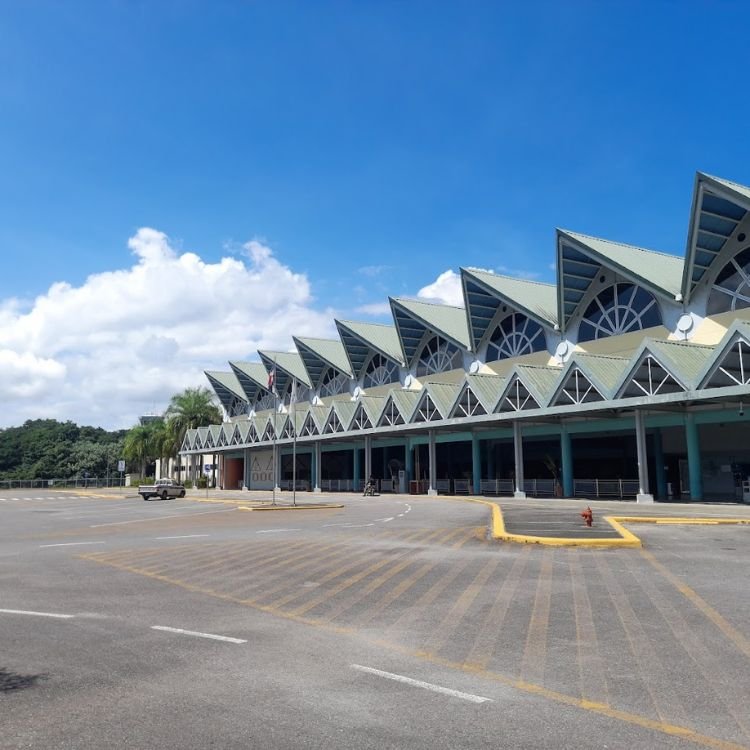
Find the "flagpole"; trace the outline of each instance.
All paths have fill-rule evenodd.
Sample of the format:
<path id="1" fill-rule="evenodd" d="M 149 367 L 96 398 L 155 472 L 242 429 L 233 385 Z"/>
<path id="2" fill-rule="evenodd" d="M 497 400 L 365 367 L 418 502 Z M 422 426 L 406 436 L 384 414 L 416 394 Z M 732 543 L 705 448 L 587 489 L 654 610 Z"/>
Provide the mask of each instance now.
<path id="1" fill-rule="evenodd" d="M 296 444 L 297 440 L 296 421 L 296 410 L 297 384 L 296 377 L 293 381 L 291 395 L 291 413 L 293 433 L 293 506 L 296 506 Z"/>

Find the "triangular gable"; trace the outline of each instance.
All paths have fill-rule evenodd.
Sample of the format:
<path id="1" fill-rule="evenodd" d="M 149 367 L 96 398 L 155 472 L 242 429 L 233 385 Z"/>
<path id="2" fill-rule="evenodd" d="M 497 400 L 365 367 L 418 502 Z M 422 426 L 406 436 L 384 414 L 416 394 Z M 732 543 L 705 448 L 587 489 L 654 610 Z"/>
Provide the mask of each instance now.
<path id="1" fill-rule="evenodd" d="M 346 426 L 342 423 L 339 415 L 335 409 L 332 406 L 329 414 L 322 431 L 325 434 L 332 434 L 346 431 Z"/>
<path id="2" fill-rule="evenodd" d="M 308 413 L 304 415 L 304 420 L 300 429 L 300 436 L 311 436 L 320 434 L 320 431 L 312 414 L 308 412 Z"/>
<path id="3" fill-rule="evenodd" d="M 429 394 L 432 401 L 440 413 L 444 418 L 448 416 L 456 400 L 458 393 L 461 388 L 461 384 L 452 383 L 428 382 L 424 384 L 424 388 Z"/>
<path id="4" fill-rule="evenodd" d="M 513 312 L 520 312 L 546 328 L 550 329 L 557 325 L 557 290 L 555 285 L 498 275 L 485 271 L 461 268 L 461 277 L 472 350 L 476 352 L 500 319 Z"/>
<path id="5" fill-rule="evenodd" d="M 561 371 L 559 368 L 536 367 L 524 365 L 516 365 L 511 371 L 496 410 L 500 412 L 509 412 L 540 408 L 546 404 L 556 385 Z"/>
<path id="6" fill-rule="evenodd" d="M 287 414 L 282 416 L 280 423 L 277 427 L 277 435 L 283 439 L 291 439 L 295 437 L 295 425 L 291 415 Z"/>
<path id="7" fill-rule="evenodd" d="M 253 443 L 258 442 L 260 438 L 256 422 L 254 420 L 250 422 L 246 431 L 241 428 L 241 432 L 242 438 L 244 443 Z"/>
<path id="8" fill-rule="evenodd" d="M 259 397 L 268 392 L 267 386 L 268 382 L 268 373 L 264 365 L 260 362 L 234 362 L 230 361 L 229 364 L 242 389 L 249 404 L 255 404 Z"/>
<path id="9" fill-rule="evenodd" d="M 262 442 L 266 442 L 273 441 L 275 438 L 277 433 L 274 424 L 274 420 L 270 418 L 266 418 L 266 423 L 263 430 L 262 437 Z"/>
<path id="10" fill-rule="evenodd" d="M 247 421 L 238 423 L 235 434 L 236 440 L 233 444 L 243 445 L 251 442 L 250 437 L 251 430 L 254 430 L 253 422 L 249 420 Z"/>
<path id="11" fill-rule="evenodd" d="M 686 303 L 690 301 L 693 292 L 703 279 L 730 239 L 734 238 L 750 210 L 750 188 L 725 180 L 697 172 L 695 180 L 683 280 L 683 294 Z"/>
<path id="12" fill-rule="evenodd" d="M 411 423 L 429 422 L 438 421 L 444 419 L 443 415 L 438 408 L 430 395 L 429 391 L 426 388 L 422 390 L 419 400 L 411 418 Z"/>
<path id="13" fill-rule="evenodd" d="M 379 324 L 336 320 L 335 322 L 354 377 L 358 379 L 364 375 L 363 371 L 373 352 L 377 352 L 387 359 L 399 365 L 403 365 L 403 354 L 396 326 Z"/>
<path id="14" fill-rule="evenodd" d="M 674 301 L 681 293 L 684 262 L 682 258 L 633 246 L 557 229 L 558 318 L 563 331 L 583 300 L 590 286 L 599 274 L 602 267 L 608 268 L 639 286 L 664 299 Z"/>
<path id="15" fill-rule="evenodd" d="M 309 414 L 313 420 L 317 433 L 322 433 L 330 413 L 330 406 L 311 406 L 307 409 Z"/>
<path id="16" fill-rule="evenodd" d="M 220 442 L 222 434 L 222 425 L 210 425 L 209 430 L 210 439 L 212 442 L 214 447 L 218 447 L 222 444 Z"/>
<path id="17" fill-rule="evenodd" d="M 653 396 L 682 392 L 693 387 L 706 363 L 714 355 L 715 347 L 680 342 L 650 339 L 646 339 L 631 358 L 631 365 L 625 372 L 624 376 L 617 385 L 615 392 L 617 398 Z"/>
<path id="18" fill-rule="evenodd" d="M 276 372 L 275 387 L 277 393 L 283 396 L 290 382 L 294 379 L 309 389 L 311 385 L 304 364 L 298 352 L 284 352 L 262 351 L 257 351 L 269 373 L 275 368 Z"/>
<path id="19" fill-rule="evenodd" d="M 464 382 L 461 387 L 448 415 L 453 418 L 462 418 L 486 414 L 490 412 L 493 408 L 488 409 L 481 398 L 476 394 L 474 390 L 468 382 Z"/>
<path id="20" fill-rule="evenodd" d="M 736 321 L 728 330 L 716 348 L 715 353 L 699 375 L 698 379 L 699 389 L 705 389 L 750 385 L 750 323 L 743 321 Z"/>
<path id="21" fill-rule="evenodd" d="M 488 413 L 494 412 L 504 389 L 506 382 L 506 378 L 497 375 L 471 374 L 467 374 L 464 379 L 468 385 L 481 402 Z"/>
<path id="22" fill-rule="evenodd" d="M 180 451 L 182 452 L 186 451 L 193 450 L 196 435 L 196 431 L 192 429 L 188 429 L 185 434 Z"/>
<path id="23" fill-rule="evenodd" d="M 205 374 L 212 389 L 227 413 L 231 417 L 238 416 L 247 412 L 248 403 L 244 392 L 239 381 L 233 372 L 206 371 Z"/>
<path id="24" fill-rule="evenodd" d="M 385 400 L 377 426 L 381 427 L 401 425 L 406 423 L 408 417 L 404 415 L 396 401 L 393 397 L 393 392 Z"/>
<path id="25" fill-rule="evenodd" d="M 358 403 L 351 422 L 349 429 L 354 430 L 370 429 L 374 426 L 374 422 L 371 419 L 367 411 L 362 403 Z"/>
<path id="26" fill-rule="evenodd" d="M 605 400 L 613 397 L 615 388 L 630 365 L 630 360 L 619 357 L 596 355 L 576 352 L 564 366 L 557 385 L 549 400 L 549 406 L 567 406 Z"/>
<path id="27" fill-rule="evenodd" d="M 320 386 L 323 373 L 330 368 L 351 378 L 352 376 L 350 365 L 343 344 L 338 340 L 292 337 L 294 341 L 307 373 L 309 382 L 314 389 Z"/>
<path id="28" fill-rule="evenodd" d="M 340 422 L 343 426 L 345 432 L 349 430 L 356 408 L 356 403 L 348 399 L 344 400 L 335 400 L 332 404 L 332 409 L 336 412 Z"/>
<path id="29" fill-rule="evenodd" d="M 465 308 L 421 302 L 399 298 L 390 298 L 391 309 L 401 343 L 405 362 L 411 365 L 427 332 L 437 334 L 449 341 L 460 349 L 468 350 L 470 346 Z"/>
<path id="30" fill-rule="evenodd" d="M 201 427 L 197 428 L 195 445 L 196 449 L 203 449 L 206 445 L 207 440 L 208 436 L 208 427 Z"/>
<path id="31" fill-rule="evenodd" d="M 231 438 L 236 426 L 235 424 L 228 422 L 223 424 L 219 434 L 218 443 L 219 446 L 229 446 Z"/>

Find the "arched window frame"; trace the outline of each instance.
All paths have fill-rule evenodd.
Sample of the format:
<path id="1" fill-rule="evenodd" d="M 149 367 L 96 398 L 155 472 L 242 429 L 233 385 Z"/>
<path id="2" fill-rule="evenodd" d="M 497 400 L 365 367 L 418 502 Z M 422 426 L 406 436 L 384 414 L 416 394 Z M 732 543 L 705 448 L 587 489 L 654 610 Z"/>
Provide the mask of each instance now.
<path id="1" fill-rule="evenodd" d="M 513 312 L 508 315 L 498 322 L 488 342 L 485 361 L 489 362 L 516 357 L 545 350 L 547 346 L 544 328 L 536 321 L 521 312 Z"/>
<path id="2" fill-rule="evenodd" d="M 462 351 L 454 344 L 438 334 L 434 334 L 422 345 L 417 359 L 416 371 L 417 377 L 421 377 L 460 368 L 462 364 Z"/>
<path id="3" fill-rule="evenodd" d="M 599 291 L 588 305 L 579 324 L 578 341 L 585 342 L 636 331 L 662 324 L 662 314 L 655 296 L 644 288 L 630 281 L 615 281 Z"/>
<path id="4" fill-rule="evenodd" d="M 714 278 L 710 288 L 706 311 L 708 316 L 750 307 L 750 246 L 746 246 L 735 253 L 721 268 Z"/>
<path id="5" fill-rule="evenodd" d="M 349 376 L 339 371 L 332 367 L 328 367 L 321 376 L 320 380 L 319 393 L 321 397 L 328 397 L 337 395 L 348 392 L 350 380 Z"/>
<path id="6" fill-rule="evenodd" d="M 399 380 L 399 367 L 397 363 L 377 352 L 373 353 L 364 369 L 363 386 L 365 388 L 391 384 Z"/>

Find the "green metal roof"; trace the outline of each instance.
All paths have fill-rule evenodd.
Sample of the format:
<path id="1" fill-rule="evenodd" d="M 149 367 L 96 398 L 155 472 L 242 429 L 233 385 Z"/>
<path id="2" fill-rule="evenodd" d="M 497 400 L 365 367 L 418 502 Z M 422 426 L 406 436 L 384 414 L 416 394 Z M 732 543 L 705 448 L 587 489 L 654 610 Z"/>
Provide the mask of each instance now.
<path id="1" fill-rule="evenodd" d="M 316 425 L 318 429 L 318 431 L 322 433 L 330 412 L 331 408 L 330 406 L 312 405 L 308 407 L 308 411 Z"/>
<path id="2" fill-rule="evenodd" d="M 352 378 L 352 373 L 346 351 L 340 340 L 292 337 L 305 367 L 309 382 L 314 387 L 319 387 L 322 375 L 329 367 Z"/>
<path id="3" fill-rule="evenodd" d="M 213 371 L 205 371 L 205 375 L 221 403 L 229 414 L 233 414 L 235 411 L 234 406 L 237 399 L 247 406 L 247 397 L 239 381 L 233 372 Z"/>
<path id="4" fill-rule="evenodd" d="M 400 365 L 404 365 L 402 352 L 397 330 L 395 326 L 379 324 L 336 320 L 335 322 L 355 378 L 359 378 L 373 350 Z"/>
<path id="5" fill-rule="evenodd" d="M 283 394 L 290 379 L 295 378 L 301 383 L 309 388 L 311 385 L 303 362 L 298 352 L 285 352 L 263 351 L 257 351 L 269 373 L 276 364 L 276 388 L 279 395 Z"/>
<path id="6" fill-rule="evenodd" d="M 357 403 L 348 399 L 346 400 L 337 400 L 332 402 L 332 406 L 345 430 L 349 430 L 349 428 L 357 407 Z"/>
<path id="7" fill-rule="evenodd" d="M 685 263 L 683 277 L 683 296 L 688 303 L 692 294 L 724 247 L 728 239 L 732 237 L 750 209 L 750 188 L 730 181 L 698 172 L 695 179 Z"/>
<path id="8" fill-rule="evenodd" d="M 238 380 L 245 394 L 245 397 L 251 404 L 255 402 L 258 396 L 259 390 L 267 392 L 268 373 L 264 365 L 259 362 L 234 362 L 230 361 L 229 364 Z"/>
<path id="9" fill-rule="evenodd" d="M 468 386 L 481 402 L 485 410 L 489 413 L 494 412 L 504 388 L 506 382 L 506 378 L 494 375 L 468 374 L 466 377 L 466 382 Z"/>
<path id="10" fill-rule="evenodd" d="M 390 298 L 391 307 L 406 363 L 410 365 L 417 352 L 425 331 L 432 331 L 453 342 L 456 346 L 468 350 L 470 346 L 469 334 L 465 308 L 417 301 L 403 298 Z"/>
<path id="11" fill-rule="evenodd" d="M 435 406 L 444 418 L 449 418 L 451 409 L 461 389 L 461 384 L 451 384 L 431 382 L 427 382 L 424 388 L 427 392 Z"/>
<path id="12" fill-rule="evenodd" d="M 514 311 L 520 311 L 547 328 L 557 325 L 557 289 L 556 285 L 498 275 L 481 270 L 462 268 L 461 273 L 464 296 L 467 304 L 466 311 L 473 351 L 477 351 L 483 339 L 490 333 L 488 329 L 501 305 L 507 305 Z"/>
<path id="13" fill-rule="evenodd" d="M 565 367 L 565 376 L 572 366 L 578 366 L 583 373 L 587 376 L 606 399 L 612 395 L 616 386 L 631 361 L 627 358 L 608 355 L 599 355 L 581 352 L 575 352 Z"/>
<path id="14" fill-rule="evenodd" d="M 681 294 L 684 260 L 676 256 L 576 233 L 557 229 L 558 257 L 558 317 L 563 330 L 576 311 L 591 284 L 598 275 L 602 266 L 609 268 L 656 294 L 673 300 Z"/>
<path id="15" fill-rule="evenodd" d="M 361 404 L 372 424 L 375 426 L 379 419 L 385 404 L 385 397 L 373 396 L 360 396 L 358 400 Z"/>

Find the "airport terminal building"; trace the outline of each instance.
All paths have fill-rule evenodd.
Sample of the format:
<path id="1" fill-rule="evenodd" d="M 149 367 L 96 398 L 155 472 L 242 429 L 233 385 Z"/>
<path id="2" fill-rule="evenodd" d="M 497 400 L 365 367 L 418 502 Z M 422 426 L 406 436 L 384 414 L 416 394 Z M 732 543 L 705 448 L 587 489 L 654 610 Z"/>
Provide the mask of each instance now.
<path id="1" fill-rule="evenodd" d="M 442 493 L 696 501 L 750 501 L 750 188 L 700 173 L 695 180 L 685 255 L 679 257 L 564 230 L 556 231 L 557 284 L 545 284 L 467 268 L 461 268 L 462 308 L 402 298 L 391 298 L 392 325 L 336 320 L 338 339 L 294 338 L 294 352 L 259 351 L 257 361 L 229 362 L 227 371 L 205 373 L 227 416 L 223 424 L 188 431 L 180 452 L 193 478 L 203 455 L 216 454 L 222 488 L 291 489 L 293 477 L 298 489 L 317 491 L 361 491 L 366 477 L 375 476 L 382 492 Z"/>

